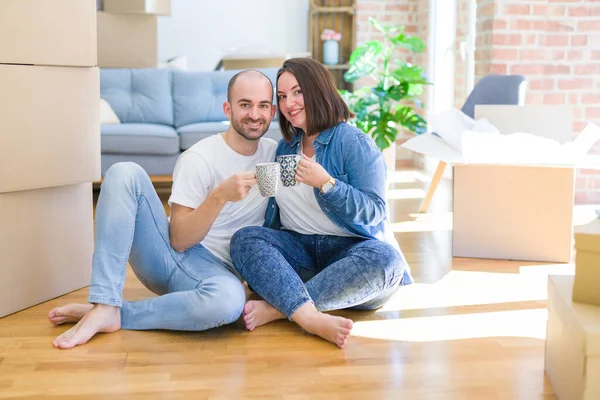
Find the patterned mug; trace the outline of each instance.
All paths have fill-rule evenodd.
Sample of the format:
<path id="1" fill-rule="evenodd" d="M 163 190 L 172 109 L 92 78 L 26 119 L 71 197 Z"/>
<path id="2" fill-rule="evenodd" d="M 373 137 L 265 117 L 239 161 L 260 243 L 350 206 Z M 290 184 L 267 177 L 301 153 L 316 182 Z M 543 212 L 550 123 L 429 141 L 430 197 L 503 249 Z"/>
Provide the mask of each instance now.
<path id="1" fill-rule="evenodd" d="M 280 166 L 281 179 L 283 186 L 288 187 L 295 186 L 299 184 L 295 177 L 298 164 L 302 158 L 302 156 L 298 154 L 288 155 L 278 156 L 277 160 Z"/>
<path id="2" fill-rule="evenodd" d="M 263 197 L 271 197 L 276 196 L 278 189 L 279 178 L 280 172 L 280 167 L 279 163 L 275 162 L 270 162 L 268 163 L 262 163 L 256 164 L 256 174 L 258 186 L 260 192 Z"/>

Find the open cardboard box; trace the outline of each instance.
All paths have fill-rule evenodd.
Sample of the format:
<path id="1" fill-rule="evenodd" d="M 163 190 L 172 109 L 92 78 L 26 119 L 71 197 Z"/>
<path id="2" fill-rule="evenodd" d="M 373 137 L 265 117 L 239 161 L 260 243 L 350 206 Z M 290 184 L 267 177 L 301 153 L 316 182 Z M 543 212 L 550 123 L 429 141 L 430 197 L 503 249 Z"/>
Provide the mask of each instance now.
<path id="1" fill-rule="evenodd" d="M 587 153 L 600 137 L 599 129 L 593 124 L 572 141 L 571 109 L 567 106 L 539 106 L 480 105 L 475 107 L 475 120 L 486 119 L 503 134 L 522 132 L 557 141 L 561 148 L 549 146 L 550 141 L 543 141 L 544 151 L 531 148 L 531 135 L 520 138 L 514 135 L 507 138 L 514 151 L 502 152 L 503 138 L 489 136 L 496 147 L 484 148 L 485 136 L 471 132 L 462 137 L 462 141 L 446 136 L 445 140 L 432 132 L 411 139 L 404 143 L 403 147 L 446 162 L 453 166 L 453 256 L 464 257 L 521 260 L 547 262 L 570 262 L 572 254 L 573 212 L 575 185 L 575 170 L 578 160 Z M 476 151 L 479 145 L 482 152 Z"/>

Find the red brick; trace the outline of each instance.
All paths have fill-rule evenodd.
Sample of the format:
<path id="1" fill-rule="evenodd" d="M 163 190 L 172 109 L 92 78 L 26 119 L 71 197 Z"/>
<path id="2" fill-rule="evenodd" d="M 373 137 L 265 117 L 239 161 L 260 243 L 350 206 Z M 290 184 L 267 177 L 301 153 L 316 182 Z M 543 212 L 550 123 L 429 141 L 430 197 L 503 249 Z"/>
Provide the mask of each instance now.
<path id="1" fill-rule="evenodd" d="M 578 21 L 577 27 L 579 31 L 591 31 L 596 32 L 600 31 L 600 19 L 596 19 L 594 20 L 582 20 Z"/>
<path id="2" fill-rule="evenodd" d="M 551 17 L 559 17 L 566 16 L 566 6 L 562 5 L 548 5 L 547 8 L 546 16 Z M 535 13 L 535 15 L 541 15 L 536 13 Z"/>
<path id="3" fill-rule="evenodd" d="M 566 104 L 566 97 L 564 93 L 544 93 L 543 98 L 543 103 L 546 104 L 557 105 Z"/>
<path id="4" fill-rule="evenodd" d="M 548 6 L 546 5 L 533 5 L 532 11 L 532 15 L 539 16 L 546 16 L 548 13 Z"/>
<path id="5" fill-rule="evenodd" d="M 529 15 L 531 11 L 531 7 L 529 5 L 523 4 L 506 4 L 503 8 L 503 14 L 508 15 Z"/>
<path id="6" fill-rule="evenodd" d="M 593 87 L 593 80 L 586 78 L 574 78 L 570 79 L 558 79 L 558 89 L 561 90 L 589 89 Z"/>
<path id="7" fill-rule="evenodd" d="M 600 94 L 592 94 L 586 93 L 588 94 L 582 94 L 581 99 L 581 103 L 584 104 L 593 104 L 597 105 L 600 104 Z"/>
<path id="8" fill-rule="evenodd" d="M 541 93 L 536 93 L 528 92 L 526 96 L 526 98 L 525 102 L 528 104 L 544 104 L 543 101 L 543 94 Z"/>
<path id="9" fill-rule="evenodd" d="M 568 46 L 569 44 L 569 36 L 567 35 L 545 35 L 540 37 L 540 43 L 541 45 L 552 46 Z"/>
<path id="10" fill-rule="evenodd" d="M 518 60 L 518 53 L 517 49 L 507 48 L 492 48 L 491 52 L 491 56 L 492 60 L 499 61 L 514 61 Z"/>
<path id="11" fill-rule="evenodd" d="M 572 61 L 581 61 L 583 58 L 583 52 L 580 50 L 569 50 L 567 53 L 567 60 Z"/>
<path id="12" fill-rule="evenodd" d="M 507 68 L 508 68 L 506 64 L 492 64 L 490 68 L 490 73 L 503 74 L 507 74 Z"/>
<path id="13" fill-rule="evenodd" d="M 553 79 L 529 79 L 528 81 L 528 85 L 529 89 L 534 90 L 551 90 L 555 88 L 555 80 Z"/>
<path id="14" fill-rule="evenodd" d="M 563 60 L 566 58 L 566 54 L 565 50 L 561 49 L 562 50 L 550 50 L 549 52 L 551 61 L 552 60 Z"/>
<path id="15" fill-rule="evenodd" d="M 385 11 L 396 12 L 408 12 L 409 10 L 409 5 L 407 4 L 387 4 L 386 2 L 384 9 Z"/>
<path id="16" fill-rule="evenodd" d="M 543 65 L 527 65 L 519 64 L 510 66 L 510 74 L 521 74 L 527 76 L 538 75 L 542 75 L 545 73 L 545 69 Z"/>
<path id="17" fill-rule="evenodd" d="M 592 16 L 596 16 L 600 15 L 600 7 L 596 6 L 595 8 L 589 5 L 587 6 L 570 6 L 568 12 L 568 16 L 579 17 Z"/>
<path id="18" fill-rule="evenodd" d="M 591 56 L 592 60 L 600 60 L 600 50 L 596 50 L 591 52 Z"/>
<path id="19" fill-rule="evenodd" d="M 359 12 L 365 11 L 369 12 L 378 11 L 382 11 L 383 9 L 383 4 L 381 3 L 361 3 L 359 2 L 356 6 L 356 11 Z"/>
<path id="20" fill-rule="evenodd" d="M 523 49 L 519 51 L 519 60 L 524 61 L 534 61 L 543 60 L 547 59 L 548 55 L 548 52 L 544 49 Z"/>
<path id="21" fill-rule="evenodd" d="M 546 74 L 570 74 L 572 68 L 568 65 L 546 65 L 544 66 L 543 67 L 543 73 Z"/>
<path id="22" fill-rule="evenodd" d="M 587 45 L 588 41 L 588 35 L 575 35 L 571 36 L 571 45 L 576 46 L 583 46 Z"/>
<path id="23" fill-rule="evenodd" d="M 521 45 L 522 41 L 522 35 L 518 34 L 503 34 L 497 33 L 492 36 L 492 44 L 499 45 Z"/>
<path id="24" fill-rule="evenodd" d="M 584 191 L 579 191 L 575 193 L 575 204 L 600 204 L 600 191 L 594 191 L 586 190 Z M 597 173 L 599 171 L 594 171 Z M 553 0 L 548 0 L 551 1 Z M 568 0 L 571 1 L 573 0 Z"/>
<path id="25" fill-rule="evenodd" d="M 600 119 L 600 107 L 588 107 L 586 110 L 586 118 L 589 119 Z"/>
<path id="26" fill-rule="evenodd" d="M 525 38 L 525 43 L 528 44 L 537 44 L 538 42 L 539 35 L 533 34 L 526 34 L 528 35 L 523 35 Z"/>
<path id="27" fill-rule="evenodd" d="M 578 105 L 579 103 L 579 93 L 568 93 L 567 100 L 568 98 L 568 103 L 574 105 Z"/>

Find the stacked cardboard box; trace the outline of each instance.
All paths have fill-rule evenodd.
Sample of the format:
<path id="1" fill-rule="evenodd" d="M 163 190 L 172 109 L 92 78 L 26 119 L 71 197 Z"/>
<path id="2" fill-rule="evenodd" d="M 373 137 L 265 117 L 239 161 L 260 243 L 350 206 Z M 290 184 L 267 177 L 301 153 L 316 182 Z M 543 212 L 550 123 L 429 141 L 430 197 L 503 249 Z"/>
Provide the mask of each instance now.
<path id="1" fill-rule="evenodd" d="M 170 0 L 105 0 L 103 11 L 98 11 L 97 15 L 98 37 L 98 66 L 104 68 L 157 68 L 159 63 L 158 56 L 158 15 L 170 15 L 171 9 Z"/>
<path id="2" fill-rule="evenodd" d="M 0 4 L 0 24 L 10 35 L 0 36 L 0 160 L 0 290 L 0 317 L 89 285 L 93 247 L 92 181 L 100 179 L 99 82 L 96 51 L 96 2 L 92 0 L 2 0 Z"/>
<path id="3" fill-rule="evenodd" d="M 590 223 L 576 228 L 575 231 L 575 243 L 576 253 L 575 260 L 576 272 L 573 290 L 573 301 L 600 306 L 600 220 L 596 219 Z"/>
<path id="4" fill-rule="evenodd" d="M 545 352 L 545 369 L 555 392 L 559 400 L 595 400 L 600 398 L 600 342 L 600 307 L 594 305 L 572 302 L 574 276 L 549 276 L 548 295 L 548 319 Z"/>

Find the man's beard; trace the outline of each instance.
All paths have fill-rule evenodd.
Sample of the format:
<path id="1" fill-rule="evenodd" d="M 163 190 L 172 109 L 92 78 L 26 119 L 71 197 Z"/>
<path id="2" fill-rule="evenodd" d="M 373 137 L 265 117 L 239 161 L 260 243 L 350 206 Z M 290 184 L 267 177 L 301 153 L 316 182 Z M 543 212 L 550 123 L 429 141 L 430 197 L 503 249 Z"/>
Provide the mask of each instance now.
<path id="1" fill-rule="evenodd" d="M 247 118 L 241 120 L 239 126 L 237 121 L 232 114 L 231 124 L 233 128 L 236 132 L 247 140 L 254 141 L 259 140 L 266 132 L 270 128 L 270 123 L 263 119 L 254 120 Z M 253 131 L 244 127 L 245 122 L 255 123 L 257 122 L 262 123 L 263 128 L 262 131 Z M 260 132 L 257 137 L 253 135 Z"/>

